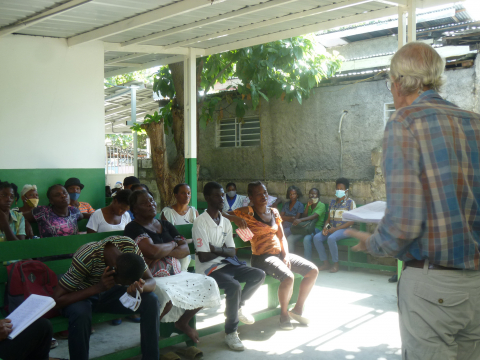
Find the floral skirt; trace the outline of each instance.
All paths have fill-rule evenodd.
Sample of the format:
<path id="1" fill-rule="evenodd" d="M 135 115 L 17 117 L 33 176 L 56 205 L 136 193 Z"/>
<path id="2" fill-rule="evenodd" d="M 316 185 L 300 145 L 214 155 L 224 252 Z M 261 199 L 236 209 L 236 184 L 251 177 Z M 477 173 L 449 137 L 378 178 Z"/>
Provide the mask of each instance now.
<path id="1" fill-rule="evenodd" d="M 162 322 L 176 322 L 184 314 L 185 310 L 191 310 L 199 308 L 210 308 L 219 307 L 221 302 L 219 290 L 216 281 L 208 276 L 184 271 L 175 275 L 163 277 L 154 277 L 156 284 L 155 293 L 160 301 L 160 314 L 162 314 L 167 303 L 171 301 L 173 305 L 172 309 L 162 318 Z"/>

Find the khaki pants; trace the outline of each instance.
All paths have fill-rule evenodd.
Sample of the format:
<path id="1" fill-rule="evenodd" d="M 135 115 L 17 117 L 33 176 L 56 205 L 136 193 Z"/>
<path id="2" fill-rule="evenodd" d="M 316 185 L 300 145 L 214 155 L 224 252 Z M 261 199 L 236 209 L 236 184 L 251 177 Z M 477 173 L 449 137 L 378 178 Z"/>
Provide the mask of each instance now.
<path id="1" fill-rule="evenodd" d="M 423 269 L 408 267 L 403 271 L 398 287 L 398 300 L 400 329 L 402 341 L 402 360 L 480 360 L 480 272 L 464 270 L 430 270 L 427 263 Z"/>

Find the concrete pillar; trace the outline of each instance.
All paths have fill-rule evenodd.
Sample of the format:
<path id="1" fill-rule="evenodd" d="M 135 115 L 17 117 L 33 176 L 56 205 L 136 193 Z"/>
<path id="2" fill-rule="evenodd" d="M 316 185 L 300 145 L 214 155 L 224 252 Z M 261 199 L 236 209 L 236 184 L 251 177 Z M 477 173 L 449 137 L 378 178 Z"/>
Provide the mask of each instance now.
<path id="1" fill-rule="evenodd" d="M 184 129 L 185 163 L 185 182 L 189 184 L 192 193 L 191 202 L 192 206 L 197 207 L 197 130 L 197 117 L 196 98 L 197 94 L 196 79 L 196 54 L 194 48 L 189 48 L 188 55 L 184 56 L 184 94 L 185 98 L 184 105 Z"/>

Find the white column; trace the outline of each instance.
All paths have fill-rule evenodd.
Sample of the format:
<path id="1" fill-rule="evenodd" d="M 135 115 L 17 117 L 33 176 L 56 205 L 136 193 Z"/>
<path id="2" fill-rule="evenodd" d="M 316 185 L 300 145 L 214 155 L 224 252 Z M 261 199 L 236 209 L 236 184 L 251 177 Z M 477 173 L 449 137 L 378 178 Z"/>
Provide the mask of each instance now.
<path id="1" fill-rule="evenodd" d="M 407 12 L 407 8 L 399 5 L 398 10 L 398 49 L 399 49 L 405 45 L 407 41 L 407 17 L 406 19 Z"/>
<path id="2" fill-rule="evenodd" d="M 138 177 L 138 137 L 137 132 L 133 132 L 133 152 L 134 172 L 134 176 Z M 136 93 L 137 87 L 132 85 L 131 88 L 131 120 L 132 126 L 135 125 L 136 121 Z"/>
<path id="3" fill-rule="evenodd" d="M 194 48 L 189 48 L 188 55 L 184 56 L 184 115 L 185 123 L 184 121 L 185 159 L 196 159 L 197 155 L 197 148 L 196 123 L 197 119 L 196 96 L 197 91 L 196 86 L 196 54 Z"/>
<path id="4" fill-rule="evenodd" d="M 417 28 L 416 27 L 416 0 L 407 0 L 408 12 L 408 42 L 415 42 L 416 40 L 416 32 Z"/>

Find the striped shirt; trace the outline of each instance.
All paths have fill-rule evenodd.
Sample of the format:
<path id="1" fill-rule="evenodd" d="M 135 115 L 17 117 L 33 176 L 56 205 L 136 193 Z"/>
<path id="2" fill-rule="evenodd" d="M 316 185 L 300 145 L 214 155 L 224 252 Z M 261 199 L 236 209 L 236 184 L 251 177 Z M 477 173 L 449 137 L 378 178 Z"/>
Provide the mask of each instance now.
<path id="1" fill-rule="evenodd" d="M 420 260 L 428 258 L 430 263 L 448 267 L 476 270 L 480 269 L 480 256 L 478 247 L 480 242 L 480 115 L 463 110 L 443 99 L 431 89 L 420 95 L 411 105 L 403 108 L 393 114 L 386 126 L 383 145 L 383 165 L 386 183 L 387 201 L 387 209 L 385 215 L 374 234 L 367 241 L 368 252 L 377 255 L 390 255 L 405 261 L 415 259 Z"/>
<path id="2" fill-rule="evenodd" d="M 88 288 L 100 282 L 102 276 L 106 267 L 104 259 L 104 249 L 106 244 L 110 242 L 115 246 L 123 253 L 134 253 L 144 257 L 135 242 L 129 238 L 124 236 L 110 236 L 101 241 L 88 243 L 79 248 L 73 257 L 71 265 L 69 269 L 58 282 L 63 288 L 71 292 Z M 145 265 L 145 271 L 149 269 L 145 263 Z"/>
<path id="3" fill-rule="evenodd" d="M 79 202 L 79 206 L 78 209 L 79 209 L 81 213 L 85 213 L 90 214 L 94 213 L 95 211 L 89 203 L 83 202 Z"/>

